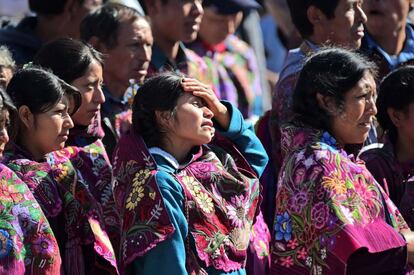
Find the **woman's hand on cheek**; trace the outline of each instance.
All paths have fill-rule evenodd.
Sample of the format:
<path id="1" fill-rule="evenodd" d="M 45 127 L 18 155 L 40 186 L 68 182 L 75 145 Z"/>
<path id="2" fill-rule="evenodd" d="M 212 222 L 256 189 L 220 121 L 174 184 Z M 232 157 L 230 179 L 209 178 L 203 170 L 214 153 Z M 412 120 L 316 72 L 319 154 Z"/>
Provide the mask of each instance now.
<path id="1" fill-rule="evenodd" d="M 221 103 L 214 92 L 211 87 L 198 81 L 198 80 L 190 78 L 183 78 L 182 85 L 185 92 L 191 92 L 195 96 L 202 98 L 205 102 L 208 108 L 212 111 L 215 119 L 223 129 L 227 130 L 229 126 L 230 122 L 230 115 L 225 105 Z"/>

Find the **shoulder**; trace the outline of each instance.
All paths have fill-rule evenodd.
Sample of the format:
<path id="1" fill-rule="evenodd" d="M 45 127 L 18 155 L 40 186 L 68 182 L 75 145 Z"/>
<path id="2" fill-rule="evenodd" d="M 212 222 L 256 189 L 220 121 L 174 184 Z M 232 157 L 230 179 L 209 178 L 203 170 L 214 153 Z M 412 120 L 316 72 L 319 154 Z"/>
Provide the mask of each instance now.
<path id="1" fill-rule="evenodd" d="M 295 48 L 297 49 L 290 50 L 286 58 L 285 63 L 282 70 L 280 74 L 280 79 L 282 80 L 290 75 L 298 73 L 302 68 L 304 63 L 305 58 L 305 54 L 304 53 L 300 48 Z"/>
<path id="2" fill-rule="evenodd" d="M 363 147 L 359 155 L 359 158 L 367 163 L 369 162 L 381 160 L 384 161 L 393 159 L 392 154 L 393 153 L 389 152 L 384 144 L 376 143 L 374 143 L 367 146 Z"/>
<path id="3" fill-rule="evenodd" d="M 241 54 L 245 54 L 247 52 L 253 52 L 252 48 L 245 42 L 241 39 L 235 35 L 230 35 L 226 38 L 225 42 L 226 46 L 230 51 Z"/>
<path id="4" fill-rule="evenodd" d="M 157 184 L 161 191 L 171 192 L 178 193 L 182 193 L 183 191 L 182 187 L 175 177 L 174 177 L 169 173 L 163 170 L 158 170 L 155 176 L 155 177 Z"/>

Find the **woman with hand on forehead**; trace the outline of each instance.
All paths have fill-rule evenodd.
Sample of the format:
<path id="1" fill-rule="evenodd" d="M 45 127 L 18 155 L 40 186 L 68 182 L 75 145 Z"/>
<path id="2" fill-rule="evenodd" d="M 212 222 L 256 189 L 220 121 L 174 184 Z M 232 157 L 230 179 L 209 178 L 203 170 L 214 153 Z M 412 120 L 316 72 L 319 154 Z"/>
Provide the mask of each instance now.
<path id="1" fill-rule="evenodd" d="M 259 196 L 259 178 L 268 160 L 265 151 L 253 131 L 252 127 L 246 124 L 240 111 L 227 102 L 219 101 L 211 88 L 194 79 L 188 78 L 172 73 L 165 73 L 148 79 L 140 88 L 134 100 L 133 109 L 133 126 L 131 134 L 122 138 L 119 143 L 114 155 L 114 189 L 116 202 L 123 221 L 121 243 L 121 267 L 134 274 L 245 274 L 245 264 L 254 220 L 258 212 Z M 158 259 L 164 259 L 161 266 Z"/>

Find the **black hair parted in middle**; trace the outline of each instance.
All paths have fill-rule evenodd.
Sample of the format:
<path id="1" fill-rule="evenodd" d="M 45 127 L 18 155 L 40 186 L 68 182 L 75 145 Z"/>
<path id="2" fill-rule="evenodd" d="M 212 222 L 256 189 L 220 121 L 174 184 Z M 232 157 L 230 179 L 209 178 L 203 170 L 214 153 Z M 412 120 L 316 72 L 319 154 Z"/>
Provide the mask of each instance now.
<path id="1" fill-rule="evenodd" d="M 138 90 L 135 96 L 132 109 L 132 126 L 134 132 L 142 136 L 145 142 L 148 147 L 160 146 L 165 136 L 165 134 L 161 126 L 157 121 L 156 115 L 156 111 L 168 111 L 173 115 L 175 109 L 179 98 L 184 92 L 181 84 L 182 80 L 185 76 L 181 74 L 173 72 L 166 72 L 154 76 L 146 80 L 142 86 Z"/>
<path id="2" fill-rule="evenodd" d="M 85 42 L 69 38 L 60 38 L 42 46 L 34 58 L 34 64 L 36 64 L 49 69 L 56 75 L 69 84 L 86 73 L 91 63 L 95 61 L 103 66 L 103 60 L 101 54 Z"/>
<path id="3" fill-rule="evenodd" d="M 353 51 L 340 48 L 324 48 L 311 56 L 307 59 L 297 81 L 293 96 L 293 109 L 301 122 L 318 129 L 326 130 L 330 130 L 331 116 L 328 111 L 319 106 L 317 98 L 317 94 L 333 98 L 340 114 L 342 111 L 346 93 L 350 91 L 363 78 L 365 73 L 370 73 L 375 80 L 377 73 L 377 66 L 365 57 Z"/>

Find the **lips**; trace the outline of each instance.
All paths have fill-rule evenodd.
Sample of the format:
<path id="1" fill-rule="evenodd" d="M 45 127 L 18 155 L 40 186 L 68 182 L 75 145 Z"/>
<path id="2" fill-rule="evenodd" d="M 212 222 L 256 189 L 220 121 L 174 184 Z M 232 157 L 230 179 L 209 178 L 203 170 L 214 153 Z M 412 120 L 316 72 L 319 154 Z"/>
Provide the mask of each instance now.
<path id="1" fill-rule="evenodd" d="M 213 122 L 209 120 L 210 121 L 207 121 L 203 122 L 201 126 L 203 127 L 206 126 L 213 128 Z"/>

